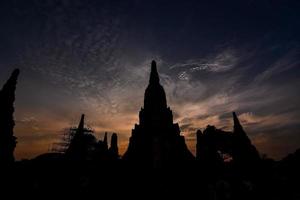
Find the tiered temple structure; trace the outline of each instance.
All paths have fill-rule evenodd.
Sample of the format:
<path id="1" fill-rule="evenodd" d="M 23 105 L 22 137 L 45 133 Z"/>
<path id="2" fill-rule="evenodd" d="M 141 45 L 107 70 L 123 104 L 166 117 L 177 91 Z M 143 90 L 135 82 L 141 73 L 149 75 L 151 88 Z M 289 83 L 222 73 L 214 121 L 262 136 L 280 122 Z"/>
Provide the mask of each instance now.
<path id="1" fill-rule="evenodd" d="M 14 110 L 15 93 L 18 75 L 19 75 L 19 69 L 15 69 L 12 74 L 11 76 L 5 84 L 0 92 L 0 162 L 1 164 L 5 164 L 14 162 L 14 157 L 13 153 L 16 146 L 16 138 L 13 131 L 15 124 L 13 116 Z"/>
<path id="2" fill-rule="evenodd" d="M 149 84 L 145 92 L 144 99 L 144 106 L 139 113 L 139 124 L 136 124 L 132 131 L 132 135 L 130 139 L 128 148 L 123 157 L 123 159 L 140 163 L 157 168 L 163 167 L 167 165 L 185 161 L 194 159 L 194 157 L 186 146 L 184 137 L 180 135 L 179 125 L 177 123 L 173 123 L 173 113 L 167 105 L 166 95 L 164 89 L 160 83 L 160 81 L 156 66 L 156 62 L 152 60 Z"/>

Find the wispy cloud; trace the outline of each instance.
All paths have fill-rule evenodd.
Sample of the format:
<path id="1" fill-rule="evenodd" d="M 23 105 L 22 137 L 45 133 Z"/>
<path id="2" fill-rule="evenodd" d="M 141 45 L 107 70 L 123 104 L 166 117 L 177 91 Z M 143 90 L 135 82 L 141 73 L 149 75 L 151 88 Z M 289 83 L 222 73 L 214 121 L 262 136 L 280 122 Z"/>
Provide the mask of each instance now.
<path id="1" fill-rule="evenodd" d="M 183 71 L 179 76 L 183 77 L 182 76 L 182 74 L 186 74 L 189 72 L 199 71 L 218 72 L 224 72 L 230 70 L 235 67 L 238 61 L 238 58 L 233 50 L 232 50 L 227 49 L 215 55 L 208 58 L 196 59 L 188 60 L 182 63 L 178 63 L 171 66 L 170 65 L 170 69 L 179 68 L 180 68 L 188 71 Z"/>

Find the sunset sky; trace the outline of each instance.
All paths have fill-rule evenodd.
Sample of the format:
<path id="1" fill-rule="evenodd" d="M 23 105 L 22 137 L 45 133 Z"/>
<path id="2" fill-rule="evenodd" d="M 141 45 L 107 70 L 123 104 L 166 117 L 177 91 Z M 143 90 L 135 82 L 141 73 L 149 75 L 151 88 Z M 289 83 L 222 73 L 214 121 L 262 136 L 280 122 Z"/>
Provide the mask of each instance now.
<path id="1" fill-rule="evenodd" d="M 117 132 L 119 136 L 119 145 L 122 152 L 126 149 L 131 130 L 138 121 L 138 113 L 143 103 L 143 97 L 148 81 L 151 60 L 156 60 L 162 84 L 166 91 L 168 104 L 173 111 L 175 122 L 178 122 L 191 150 L 195 149 L 195 132 L 198 128 L 202 130 L 209 124 L 227 130 L 232 130 L 231 112 L 236 111 L 247 133 L 260 152 L 274 158 L 279 159 L 300 147 L 300 11 L 300 2 L 296 0 L 254 0 L 202 1 L 150 1 L 138 0 L 128 1 L 64 0 L 39 0 L 16 1 L 0 1 L 0 86 L 4 84 L 14 68 L 20 68 L 21 72 L 17 86 L 15 108 L 15 135 L 18 139 L 15 155 L 17 159 L 32 158 L 42 153 L 46 153 L 53 143 L 58 141 L 63 129 L 78 124 L 81 114 L 85 113 L 88 126 L 93 128 L 97 137 L 101 139 L 104 131 Z"/>

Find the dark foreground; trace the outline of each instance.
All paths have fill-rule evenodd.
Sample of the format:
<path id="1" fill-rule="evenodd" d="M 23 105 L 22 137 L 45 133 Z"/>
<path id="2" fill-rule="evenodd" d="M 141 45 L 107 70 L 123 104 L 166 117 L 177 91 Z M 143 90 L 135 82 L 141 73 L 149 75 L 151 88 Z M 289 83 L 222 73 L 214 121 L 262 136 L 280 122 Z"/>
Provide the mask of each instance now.
<path id="1" fill-rule="evenodd" d="M 252 170 L 246 173 L 232 168 L 229 165 L 222 168 L 206 167 L 195 161 L 162 169 L 158 169 L 148 168 L 138 164 L 130 163 L 123 161 L 117 161 L 101 163 L 89 162 L 81 163 L 77 162 L 55 161 L 46 161 L 36 160 L 17 162 L 6 169 L 2 168 L 1 189 L 1 196 L 8 195 L 5 199 L 12 199 L 16 197 L 37 198 L 83 197 L 95 197 L 99 199 L 124 198 L 154 199 L 184 197 L 184 199 L 295 199 L 300 199 L 299 174 L 299 152 L 296 160 L 296 153 L 279 162 L 268 160 L 263 160 L 259 166 L 255 166 Z"/>

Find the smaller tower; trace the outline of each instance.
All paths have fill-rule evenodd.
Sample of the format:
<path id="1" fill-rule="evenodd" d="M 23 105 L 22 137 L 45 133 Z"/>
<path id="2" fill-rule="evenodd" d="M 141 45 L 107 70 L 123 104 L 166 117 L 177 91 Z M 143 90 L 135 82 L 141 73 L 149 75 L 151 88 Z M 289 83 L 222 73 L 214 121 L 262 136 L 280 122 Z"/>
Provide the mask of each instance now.
<path id="1" fill-rule="evenodd" d="M 201 151 L 201 140 L 202 134 L 201 130 L 197 130 L 196 135 L 196 141 L 197 139 L 196 144 L 196 159 L 200 159 Z"/>
<path id="2" fill-rule="evenodd" d="M 92 135 L 93 131 L 85 127 L 84 128 L 84 123 L 85 115 L 83 114 L 82 113 L 81 118 L 78 127 L 73 129 L 69 129 L 71 130 L 70 135 L 71 133 L 69 145 L 65 152 L 66 155 L 68 159 L 79 161 L 82 161 L 91 159 L 92 154 L 91 156 L 93 150 L 96 143 L 96 138 Z"/>
<path id="3" fill-rule="evenodd" d="M 105 151 L 109 150 L 108 149 L 108 144 L 107 137 L 107 133 L 106 131 L 104 137 L 103 142 Z"/>
<path id="4" fill-rule="evenodd" d="M 116 133 L 113 133 L 111 137 L 111 144 L 109 150 L 110 154 L 113 159 L 118 159 L 119 157 L 118 146 L 117 141 L 118 143 L 118 137 Z"/>
<path id="5" fill-rule="evenodd" d="M 83 114 L 82 113 L 81 118 L 77 129 L 77 133 L 75 134 L 83 134 L 84 132 L 84 121 L 85 115 Z"/>

